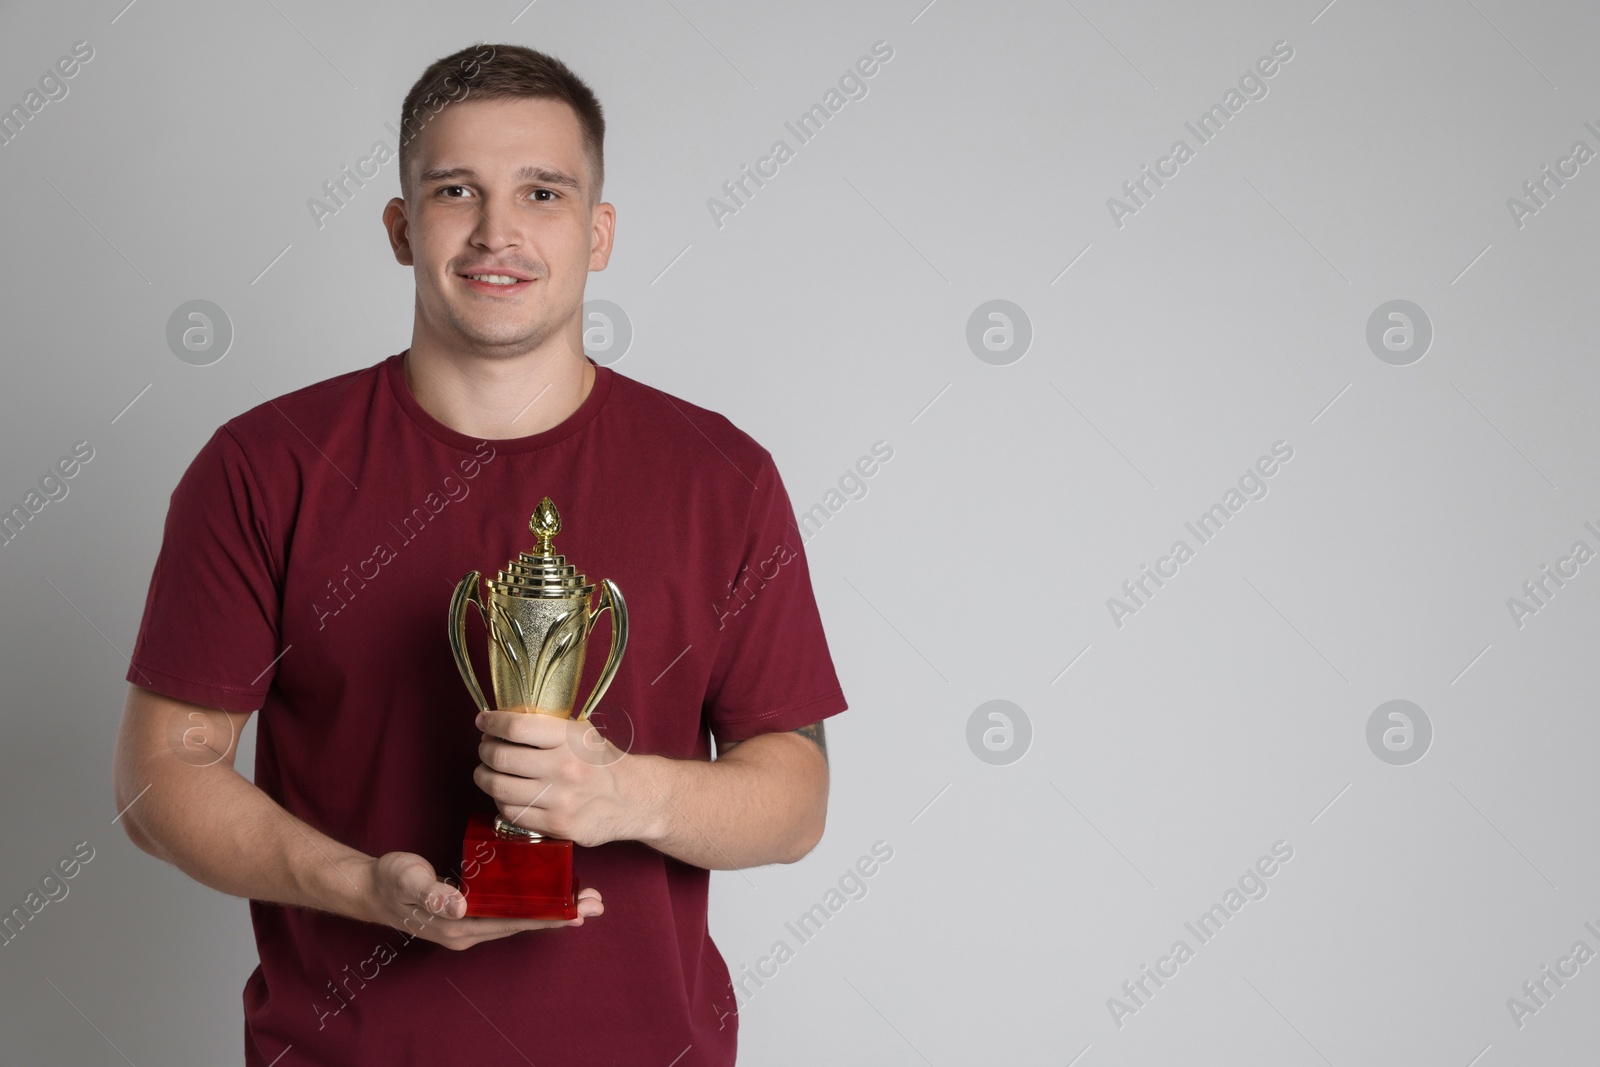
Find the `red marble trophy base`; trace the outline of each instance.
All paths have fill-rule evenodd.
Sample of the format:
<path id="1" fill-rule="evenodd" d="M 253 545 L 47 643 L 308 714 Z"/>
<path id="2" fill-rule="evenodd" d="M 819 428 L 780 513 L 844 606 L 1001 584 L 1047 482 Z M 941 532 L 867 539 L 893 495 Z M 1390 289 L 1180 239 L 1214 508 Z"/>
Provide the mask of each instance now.
<path id="1" fill-rule="evenodd" d="M 475 813 L 469 816 L 463 845 L 462 890 L 467 902 L 466 916 L 545 919 L 577 919 L 578 881 L 573 872 L 573 841 L 564 839 L 529 840 L 496 832 L 491 814 Z"/>

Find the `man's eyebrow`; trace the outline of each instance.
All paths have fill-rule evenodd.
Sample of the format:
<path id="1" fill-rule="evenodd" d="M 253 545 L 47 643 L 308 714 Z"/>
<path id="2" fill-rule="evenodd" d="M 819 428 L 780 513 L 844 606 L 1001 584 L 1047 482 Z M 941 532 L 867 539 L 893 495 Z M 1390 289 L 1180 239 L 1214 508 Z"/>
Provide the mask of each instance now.
<path id="1" fill-rule="evenodd" d="M 565 186 L 578 191 L 581 187 L 579 181 L 564 171 L 550 167 L 529 165 L 521 167 L 512 176 L 517 180 Z M 473 179 L 477 177 L 476 171 L 466 167 L 448 167 L 426 170 L 420 175 L 419 182 L 427 184 L 464 178 Z"/>

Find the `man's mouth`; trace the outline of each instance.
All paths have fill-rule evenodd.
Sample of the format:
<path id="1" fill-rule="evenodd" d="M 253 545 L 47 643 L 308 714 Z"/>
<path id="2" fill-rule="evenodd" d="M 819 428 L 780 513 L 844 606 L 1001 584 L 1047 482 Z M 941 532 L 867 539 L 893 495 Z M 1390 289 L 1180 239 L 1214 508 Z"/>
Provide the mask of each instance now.
<path id="1" fill-rule="evenodd" d="M 532 284 L 532 280 L 519 278 L 511 275 L 493 273 L 459 274 L 472 288 L 482 292 L 501 293 L 512 293 L 519 292 Z"/>

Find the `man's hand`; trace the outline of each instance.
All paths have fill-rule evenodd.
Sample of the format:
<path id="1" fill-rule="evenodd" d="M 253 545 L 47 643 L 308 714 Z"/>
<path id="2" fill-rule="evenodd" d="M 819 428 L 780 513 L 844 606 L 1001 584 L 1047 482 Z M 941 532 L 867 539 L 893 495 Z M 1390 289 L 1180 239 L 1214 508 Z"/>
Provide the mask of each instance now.
<path id="1" fill-rule="evenodd" d="M 287 811 L 233 768 L 237 742 L 250 715 L 203 707 L 130 684 L 117 745 L 113 799 L 119 811 L 116 820 L 138 847 L 177 867 L 206 886 L 234 896 L 310 909 L 402 930 L 457 950 L 525 930 L 577 925 L 604 912 L 599 892 L 585 888 L 578 896 L 578 918 L 571 920 L 526 920 L 466 916 L 460 889 L 440 879 L 425 857 L 400 851 L 375 858 L 327 835 Z"/>
<path id="2" fill-rule="evenodd" d="M 591 846 L 624 839 L 645 839 L 652 830 L 655 791 L 632 772 L 647 761 L 618 749 L 589 722 L 536 713 L 492 710 L 480 714 L 476 722 L 485 735 L 479 746 L 480 763 L 473 776 L 480 789 L 496 800 L 502 817 L 516 826 Z"/>
<path id="3" fill-rule="evenodd" d="M 590 723 L 534 713 L 493 710 L 480 713 L 476 724 L 484 732 L 473 780 L 496 801 L 502 817 L 518 826 L 590 846 L 621 840 L 637 841 L 685 863 L 710 869 L 730 870 L 803 858 L 821 838 L 825 821 L 829 769 L 822 748 L 820 723 L 796 732 L 771 732 L 720 745 L 716 761 L 619 750 Z"/>
<path id="4" fill-rule="evenodd" d="M 383 924 L 457 951 L 524 931 L 583 925 L 585 918 L 599 916 L 604 910 L 600 895 L 595 888 L 583 888 L 578 895 L 579 918 L 571 920 L 543 920 L 476 917 L 465 917 L 466 902 L 459 889 L 438 879 L 433 866 L 422 856 L 404 852 L 391 852 L 379 857 L 362 860 L 351 873 L 364 901 L 362 920 Z"/>

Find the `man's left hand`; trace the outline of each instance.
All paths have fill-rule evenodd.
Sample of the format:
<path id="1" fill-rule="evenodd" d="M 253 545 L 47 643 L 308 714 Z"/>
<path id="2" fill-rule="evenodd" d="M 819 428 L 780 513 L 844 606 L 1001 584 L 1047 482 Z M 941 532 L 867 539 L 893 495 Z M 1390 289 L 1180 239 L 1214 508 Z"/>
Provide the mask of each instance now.
<path id="1" fill-rule="evenodd" d="M 473 771 L 476 785 L 496 801 L 502 817 L 517 826 L 591 847 L 615 840 L 644 838 L 648 827 L 647 802 L 640 794 L 650 787 L 638 781 L 635 767 L 647 757 L 629 755 L 606 739 L 590 722 L 536 713 L 492 710 L 479 714 L 476 724 L 485 735 L 479 746 L 480 765 Z"/>

